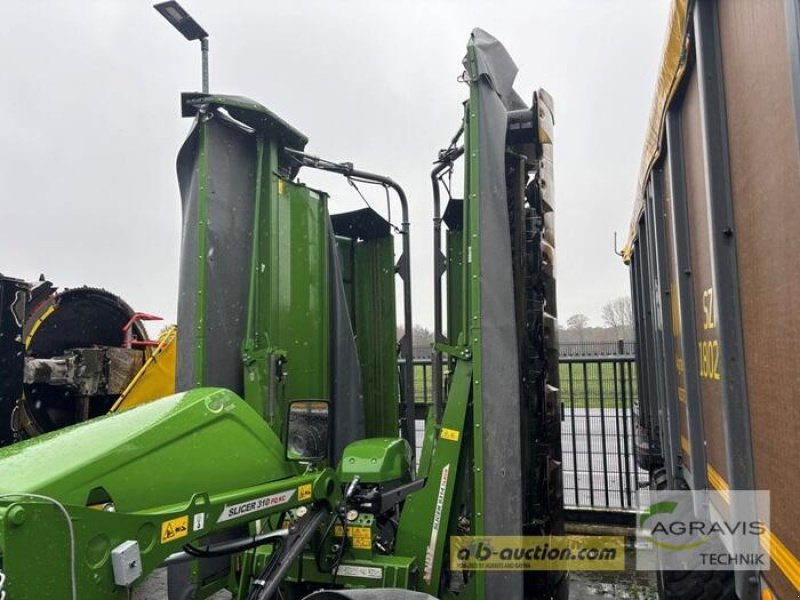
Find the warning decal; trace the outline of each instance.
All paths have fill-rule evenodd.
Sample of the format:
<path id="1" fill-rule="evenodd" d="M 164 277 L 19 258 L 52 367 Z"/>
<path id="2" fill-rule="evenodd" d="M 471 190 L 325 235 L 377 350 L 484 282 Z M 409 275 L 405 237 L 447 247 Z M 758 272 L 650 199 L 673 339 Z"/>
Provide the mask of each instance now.
<path id="1" fill-rule="evenodd" d="M 457 430 L 446 428 L 442 428 L 440 436 L 443 439 L 456 442 L 458 441 L 461 433 Z"/>
<path id="2" fill-rule="evenodd" d="M 160 540 L 162 544 L 171 542 L 178 539 L 188 536 L 188 515 L 165 521 L 161 524 L 161 536 Z"/>
<path id="3" fill-rule="evenodd" d="M 310 483 L 299 486 L 298 491 L 298 500 L 303 501 L 311 498 L 312 494 L 312 486 Z"/>
<path id="4" fill-rule="evenodd" d="M 372 548 L 372 533 L 370 527 L 364 527 L 355 526 L 351 527 L 348 527 L 347 532 L 348 538 L 350 538 L 354 549 L 364 549 L 368 550 Z M 343 529 L 340 525 L 334 526 L 334 535 L 337 537 L 342 537 L 343 533 Z"/>

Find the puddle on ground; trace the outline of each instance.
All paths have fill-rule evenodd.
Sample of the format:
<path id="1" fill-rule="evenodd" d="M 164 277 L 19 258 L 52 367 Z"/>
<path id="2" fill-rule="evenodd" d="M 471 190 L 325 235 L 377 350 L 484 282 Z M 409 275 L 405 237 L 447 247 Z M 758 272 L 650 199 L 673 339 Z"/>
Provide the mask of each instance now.
<path id="1" fill-rule="evenodd" d="M 570 574 L 570 600 L 600 600 L 604 599 L 627 600 L 658 600 L 656 577 L 655 571 L 636 571 L 635 566 L 635 551 L 632 543 L 627 543 L 626 547 L 625 560 L 626 570 L 609 572 L 574 572 Z"/>

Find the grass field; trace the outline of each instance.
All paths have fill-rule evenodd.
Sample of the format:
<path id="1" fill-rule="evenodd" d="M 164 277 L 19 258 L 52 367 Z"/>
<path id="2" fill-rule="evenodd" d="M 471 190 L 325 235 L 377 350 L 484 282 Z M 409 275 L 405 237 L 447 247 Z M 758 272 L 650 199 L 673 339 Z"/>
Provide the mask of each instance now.
<path id="1" fill-rule="evenodd" d="M 629 410 L 631 406 L 631 398 L 637 399 L 637 388 L 636 365 L 631 363 L 617 363 L 615 372 L 613 363 L 605 362 L 579 363 L 560 363 L 561 399 L 565 408 L 599 408 L 601 404 L 605 408 L 614 409 L 617 405 L 622 410 L 621 369 L 624 365 L 626 401 L 625 408 Z M 415 397 L 417 403 L 431 402 L 431 369 L 429 364 L 419 365 L 415 365 Z"/>

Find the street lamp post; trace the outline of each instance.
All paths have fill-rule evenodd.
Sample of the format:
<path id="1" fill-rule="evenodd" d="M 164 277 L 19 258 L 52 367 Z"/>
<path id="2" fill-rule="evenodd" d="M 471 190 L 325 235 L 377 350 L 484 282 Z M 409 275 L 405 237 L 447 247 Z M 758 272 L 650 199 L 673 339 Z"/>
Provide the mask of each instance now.
<path id="1" fill-rule="evenodd" d="M 200 40 L 202 63 L 202 91 L 205 95 L 209 93 L 209 80 L 208 57 L 209 46 L 208 39 L 208 34 L 194 19 L 187 11 L 183 9 L 177 1 L 172 0 L 155 4 L 154 8 L 182 34 L 189 41 Z"/>

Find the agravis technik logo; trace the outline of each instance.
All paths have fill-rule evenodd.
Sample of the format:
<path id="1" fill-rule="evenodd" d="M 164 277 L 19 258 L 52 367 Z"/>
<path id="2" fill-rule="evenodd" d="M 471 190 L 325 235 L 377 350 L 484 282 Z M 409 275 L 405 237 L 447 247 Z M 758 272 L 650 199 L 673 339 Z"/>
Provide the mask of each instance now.
<path id="1" fill-rule="evenodd" d="M 719 570 L 764 570 L 769 568 L 769 493 L 762 491 L 747 491 L 735 490 L 723 494 L 709 491 L 659 491 L 651 493 L 651 502 L 638 518 L 637 568 L 648 570 L 654 568 L 673 570 Z"/>

